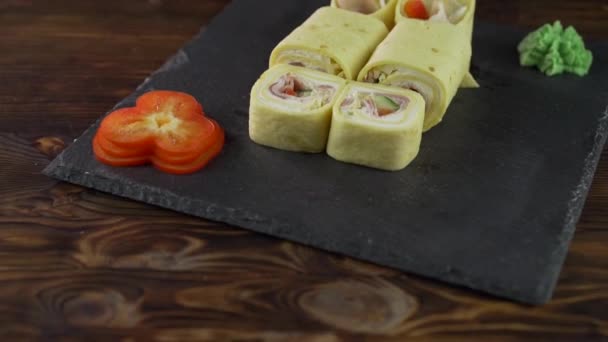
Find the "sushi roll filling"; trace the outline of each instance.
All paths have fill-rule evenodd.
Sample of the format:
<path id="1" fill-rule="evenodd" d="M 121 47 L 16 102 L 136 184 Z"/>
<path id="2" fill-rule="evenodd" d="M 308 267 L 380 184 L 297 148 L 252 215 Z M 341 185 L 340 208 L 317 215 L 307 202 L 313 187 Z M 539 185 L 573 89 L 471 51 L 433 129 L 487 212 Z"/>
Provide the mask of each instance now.
<path id="1" fill-rule="evenodd" d="M 288 73 L 280 77 L 275 83 L 270 86 L 270 92 L 275 96 L 281 99 L 303 102 L 314 100 L 320 101 L 318 105 L 323 106 L 330 102 L 336 90 L 335 87 L 325 84 L 319 84 L 310 80 L 307 80 L 290 73 Z"/>
<path id="2" fill-rule="evenodd" d="M 344 100 L 341 105 L 342 112 L 349 116 L 353 116 L 359 114 L 369 118 L 382 120 L 391 118 L 399 120 L 403 114 L 403 113 L 409 102 L 408 98 L 401 96 L 389 94 L 365 92 L 358 92 L 353 94 L 349 94 Z"/>
<path id="3" fill-rule="evenodd" d="M 345 9 L 351 11 L 358 12 L 364 14 L 373 14 L 387 5 L 387 0 L 337 0 L 337 4 L 339 8 Z"/>
<path id="4" fill-rule="evenodd" d="M 436 90 L 434 90 L 435 86 L 423 78 L 409 70 L 404 68 L 394 67 L 388 67 L 373 70 L 368 73 L 365 79 L 365 82 L 377 84 L 379 83 L 411 90 L 420 94 L 425 99 L 425 110 L 427 113 L 435 107 L 436 103 L 435 94 Z M 409 75 L 409 77 L 400 77 L 400 75 Z"/>

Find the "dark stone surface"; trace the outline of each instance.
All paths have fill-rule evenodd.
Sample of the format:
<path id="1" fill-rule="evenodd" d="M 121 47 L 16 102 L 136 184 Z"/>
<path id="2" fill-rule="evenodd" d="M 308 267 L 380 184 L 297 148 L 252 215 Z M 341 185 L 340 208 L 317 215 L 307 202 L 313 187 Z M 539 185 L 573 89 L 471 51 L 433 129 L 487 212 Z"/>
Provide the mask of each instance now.
<path id="1" fill-rule="evenodd" d="M 550 299 L 606 138 L 608 110 L 608 63 L 608 45 L 591 46 L 597 60 L 589 77 L 564 76 L 548 78 L 534 70 L 519 68 L 515 48 L 524 33 L 483 23 L 476 27 L 473 71 L 482 85 L 480 90 L 460 90 L 443 123 L 425 135 L 419 158 L 403 172 L 390 173 L 339 163 L 324 155 L 308 155 L 284 152 L 257 146 L 248 139 L 247 123 L 250 88 L 266 67 L 269 54 L 274 45 L 325 1 L 266 0 L 264 8 L 254 1 L 236 0 L 199 36 L 181 50 L 117 107 L 131 105 L 138 94 L 154 89 L 172 89 L 193 93 L 204 105 L 207 113 L 225 127 L 228 141 L 221 156 L 203 171 L 189 176 L 168 176 L 149 167 L 113 169 L 94 161 L 90 142 L 96 128 L 95 124 L 44 171 L 50 176 L 110 193 L 310 245 L 523 302 L 540 304 Z"/>

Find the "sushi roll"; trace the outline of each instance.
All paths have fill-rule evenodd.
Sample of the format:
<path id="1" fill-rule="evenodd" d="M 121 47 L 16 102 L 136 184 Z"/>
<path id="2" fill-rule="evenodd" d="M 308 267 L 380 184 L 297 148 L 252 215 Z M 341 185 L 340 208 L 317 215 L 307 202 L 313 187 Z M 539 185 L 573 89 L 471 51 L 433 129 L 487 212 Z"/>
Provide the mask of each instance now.
<path id="1" fill-rule="evenodd" d="M 382 21 L 367 15 L 337 8 L 329 7 L 322 7 L 278 44 L 272 52 L 269 63 L 271 67 L 280 64 L 287 64 L 304 67 L 338 76 L 350 80 L 354 79 L 367 61 L 377 45 L 387 36 L 388 30 Z"/>
<path id="2" fill-rule="evenodd" d="M 471 44 L 464 30 L 454 30 L 453 25 L 449 23 L 433 23 L 421 20 L 406 20 L 398 23 L 388 36 L 378 47 L 359 75 L 358 80 L 368 82 L 382 84 L 414 90 L 421 94 L 426 103 L 424 123 L 424 131 L 428 131 L 442 120 L 461 83 L 467 74 L 471 58 Z"/>
<path id="3" fill-rule="evenodd" d="M 472 37 L 476 4 L 476 0 L 399 0 L 396 7 L 395 16 L 395 22 L 399 22 L 409 20 L 426 20 L 432 23 L 448 23 L 452 24 L 454 29 L 459 30 L 463 30 L 469 41 L 472 41 Z M 460 86 L 464 88 L 478 88 L 479 85 L 472 75 L 468 71 Z M 412 13 L 408 15 L 408 7 Z"/>
<path id="4" fill-rule="evenodd" d="M 316 71 L 289 65 L 279 65 L 268 70 L 261 76 L 252 89 L 251 94 L 249 115 L 249 132 L 251 140 L 259 144 L 283 150 L 299 152 L 319 153 L 325 150 L 330 127 L 332 107 L 336 98 L 343 87 L 346 81 L 339 77 Z"/>
<path id="5" fill-rule="evenodd" d="M 394 26 L 395 20 L 395 10 L 398 0 L 331 0 L 331 6 L 334 7 L 344 9 L 368 15 L 376 18 L 384 22 L 386 26 L 390 29 Z"/>
<path id="6" fill-rule="evenodd" d="M 346 86 L 334 104 L 332 122 L 327 148 L 327 152 L 332 158 L 341 161 L 389 171 L 395 171 L 403 169 L 414 160 L 419 151 L 421 140 L 424 115 L 424 101 L 421 95 L 410 90 L 366 83 L 352 82 Z"/>
<path id="7" fill-rule="evenodd" d="M 397 7 L 395 14 L 395 21 L 400 22 L 406 20 L 427 20 L 431 22 L 447 22 L 452 24 L 458 29 L 464 30 L 466 35 L 471 39 L 474 25 L 474 17 L 476 4 L 476 0 L 398 0 Z M 412 2 L 420 2 L 424 7 L 426 14 L 423 18 L 410 17 L 407 12 L 408 4 Z"/>

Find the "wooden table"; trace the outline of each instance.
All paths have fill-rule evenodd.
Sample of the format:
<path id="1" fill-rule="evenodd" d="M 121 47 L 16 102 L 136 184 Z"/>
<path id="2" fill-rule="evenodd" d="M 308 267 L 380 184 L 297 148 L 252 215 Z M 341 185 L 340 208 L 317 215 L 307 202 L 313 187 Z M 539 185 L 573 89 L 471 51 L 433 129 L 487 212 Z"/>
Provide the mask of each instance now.
<path id="1" fill-rule="evenodd" d="M 134 88 L 226 5 L 226 0 L 103 0 L 0 0 L 0 341 L 56 340 L 62 337 L 95 340 L 151 341 L 196 340 L 280 341 L 401 340 L 466 341 L 533 340 L 608 340 L 608 159 L 605 155 L 600 166 L 553 301 L 544 307 L 527 307 L 305 247 L 109 196 L 98 192 L 57 182 L 40 174 L 45 165 L 103 113 Z M 608 39 L 608 3 L 604 0 L 478 0 L 478 19 L 532 28 L 557 18 L 576 27 L 589 39 Z"/>

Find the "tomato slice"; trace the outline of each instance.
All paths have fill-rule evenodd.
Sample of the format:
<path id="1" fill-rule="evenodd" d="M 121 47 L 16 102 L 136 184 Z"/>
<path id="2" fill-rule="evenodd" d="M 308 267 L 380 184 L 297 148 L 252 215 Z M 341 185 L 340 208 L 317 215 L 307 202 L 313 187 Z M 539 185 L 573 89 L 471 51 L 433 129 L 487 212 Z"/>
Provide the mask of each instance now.
<path id="1" fill-rule="evenodd" d="M 98 138 L 93 139 L 93 149 L 95 157 L 100 161 L 105 164 L 113 166 L 123 167 L 138 166 L 146 164 L 150 161 L 148 156 L 143 156 L 125 157 L 115 156 L 108 153 L 101 147 L 99 143 Z"/>
<path id="2" fill-rule="evenodd" d="M 285 88 L 284 90 L 284 94 L 292 96 L 296 96 L 297 95 L 296 91 L 292 88 Z"/>
<path id="3" fill-rule="evenodd" d="M 404 12 L 409 18 L 425 20 L 429 19 L 429 15 L 425 5 L 422 0 L 408 0 L 404 7 Z"/>
<path id="4" fill-rule="evenodd" d="M 220 130 L 221 133 L 219 139 L 214 142 L 212 146 L 192 162 L 183 164 L 172 163 L 168 163 L 156 157 L 152 157 L 152 164 L 158 169 L 164 172 L 175 174 L 188 174 L 196 172 L 204 167 L 221 152 L 224 144 L 225 138 L 223 130 Z"/>

